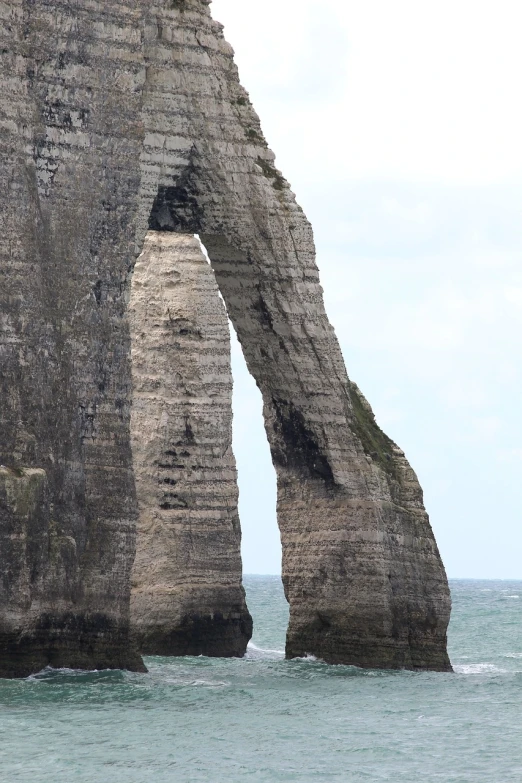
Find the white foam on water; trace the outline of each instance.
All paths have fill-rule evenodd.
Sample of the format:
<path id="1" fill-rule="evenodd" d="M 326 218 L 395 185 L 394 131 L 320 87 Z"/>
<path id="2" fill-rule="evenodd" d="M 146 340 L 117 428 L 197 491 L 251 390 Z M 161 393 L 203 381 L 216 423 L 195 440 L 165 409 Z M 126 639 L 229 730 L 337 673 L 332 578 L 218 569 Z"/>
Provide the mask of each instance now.
<path id="1" fill-rule="evenodd" d="M 285 651 L 281 650 L 266 648 L 261 648 L 249 641 L 246 653 L 244 657 L 249 660 L 278 660 L 285 657 Z"/>
<path id="2" fill-rule="evenodd" d="M 222 681 L 210 681 L 199 679 L 193 680 L 188 683 L 191 686 L 201 686 L 209 688 L 221 688 L 225 687 L 230 686 L 230 682 Z"/>
<path id="3" fill-rule="evenodd" d="M 521 659 L 522 657 L 522 652 L 518 652 L 516 653 L 507 653 L 502 657 L 516 659 Z"/>
<path id="4" fill-rule="evenodd" d="M 258 647 L 255 643 L 249 642 L 244 659 L 251 660 L 280 660 L 285 658 L 285 651 L 276 649 Z M 322 661 L 312 654 L 306 654 L 301 657 L 292 658 L 293 661 L 306 662 L 320 662 Z"/>
<path id="5" fill-rule="evenodd" d="M 489 663 L 477 663 L 475 664 L 468 664 L 454 665 L 453 668 L 456 674 L 472 675 L 504 673 L 507 671 Z"/>
<path id="6" fill-rule="evenodd" d="M 214 689 L 220 688 L 229 687 L 231 683 L 226 681 L 201 679 L 195 679 L 181 675 L 177 677 L 168 676 L 166 677 L 160 673 L 156 673 L 155 681 L 159 684 L 166 685 L 171 685 L 184 688 L 189 687 L 202 687 Z"/>
<path id="7" fill-rule="evenodd" d="M 48 679 L 50 675 L 59 675 L 57 674 L 72 676 L 78 676 L 102 673 L 111 673 L 120 670 L 108 669 L 74 669 L 65 667 L 61 668 L 55 668 L 51 666 L 47 666 L 36 673 L 29 675 L 25 680 L 33 680 L 40 681 L 45 678 Z"/>

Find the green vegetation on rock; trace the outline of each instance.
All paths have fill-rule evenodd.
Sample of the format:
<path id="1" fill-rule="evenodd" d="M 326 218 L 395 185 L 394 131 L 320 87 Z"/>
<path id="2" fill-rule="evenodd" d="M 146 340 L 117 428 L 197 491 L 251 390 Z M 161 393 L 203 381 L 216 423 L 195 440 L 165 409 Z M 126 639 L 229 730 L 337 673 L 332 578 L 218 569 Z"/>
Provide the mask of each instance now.
<path id="1" fill-rule="evenodd" d="M 394 442 L 381 430 L 376 421 L 372 409 L 356 384 L 350 381 L 349 385 L 350 397 L 353 406 L 354 418 L 353 422 L 355 433 L 358 437 L 366 453 L 389 475 L 395 479 L 399 478 L 393 450 L 395 446 Z"/>
<path id="2" fill-rule="evenodd" d="M 272 184 L 275 190 L 284 190 L 285 181 L 284 177 L 267 161 L 258 156 L 257 162 L 262 170 L 265 177 L 272 180 Z"/>

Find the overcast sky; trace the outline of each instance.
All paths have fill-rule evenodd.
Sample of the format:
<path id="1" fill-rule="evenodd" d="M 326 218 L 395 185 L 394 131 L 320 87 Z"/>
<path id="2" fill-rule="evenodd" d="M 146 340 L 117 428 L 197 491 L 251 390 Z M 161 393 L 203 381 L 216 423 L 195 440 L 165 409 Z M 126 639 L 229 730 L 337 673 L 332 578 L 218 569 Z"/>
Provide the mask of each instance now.
<path id="1" fill-rule="evenodd" d="M 522 413 L 520 407 L 522 336 L 522 119 L 520 96 L 522 6 L 505 0 L 356 0 L 213 0 L 212 11 L 235 50 L 242 83 L 248 89 L 278 163 L 313 224 L 327 309 L 338 334 L 349 374 L 371 402 L 381 427 L 405 450 L 423 485 L 427 507 L 449 577 L 522 578 Z M 275 480 L 262 424 L 260 396 L 245 370 L 237 343 L 233 349 L 235 383 L 234 442 L 239 471 L 245 573 L 280 573 L 280 548 L 275 513 Z"/>

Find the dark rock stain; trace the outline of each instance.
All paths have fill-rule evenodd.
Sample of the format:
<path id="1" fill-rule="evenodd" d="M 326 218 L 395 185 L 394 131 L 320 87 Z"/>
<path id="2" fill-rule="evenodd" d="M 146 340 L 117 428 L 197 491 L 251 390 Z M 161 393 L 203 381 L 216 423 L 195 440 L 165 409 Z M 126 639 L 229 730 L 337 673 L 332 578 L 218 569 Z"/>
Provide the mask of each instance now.
<path id="1" fill-rule="evenodd" d="M 313 478 L 319 478 L 329 485 L 335 484 L 332 470 L 327 458 L 322 452 L 313 432 L 306 424 L 303 414 L 290 402 L 283 401 L 273 398 L 273 404 L 276 415 L 276 420 L 274 427 L 277 437 L 279 448 L 272 447 L 272 456 L 274 463 L 289 468 L 300 471 L 306 476 Z"/>

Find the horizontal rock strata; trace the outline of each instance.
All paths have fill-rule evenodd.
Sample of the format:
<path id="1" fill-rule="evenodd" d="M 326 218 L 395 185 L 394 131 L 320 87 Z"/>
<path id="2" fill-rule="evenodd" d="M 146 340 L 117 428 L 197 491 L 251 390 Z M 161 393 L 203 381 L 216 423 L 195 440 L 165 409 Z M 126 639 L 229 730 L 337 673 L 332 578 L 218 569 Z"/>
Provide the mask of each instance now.
<path id="1" fill-rule="evenodd" d="M 32 628 L 45 629 L 28 645 L 51 660 L 51 650 L 60 649 L 60 665 L 114 665 L 141 666 L 129 640 L 129 598 L 137 513 L 130 445 L 130 339 L 125 314 L 134 259 L 141 250 L 147 229 L 201 234 L 250 370 L 263 393 L 265 422 L 278 477 L 278 515 L 283 545 L 283 577 L 290 608 L 287 655 L 312 653 L 334 663 L 447 670 L 446 631 L 450 608 L 448 585 L 415 476 L 401 451 L 378 429 L 367 403 L 348 379 L 339 347 L 324 310 L 311 227 L 273 160 L 219 24 L 212 20 L 207 0 L 152 2 L 124 0 L 116 4 L 9 0 L 0 6 L 0 156 L 0 216 L 0 465 L 46 472 L 50 514 L 60 539 L 76 544 L 55 581 L 55 567 L 45 566 L 58 594 L 26 606 L 13 626 L 10 618 L 18 611 L 8 556 L 0 551 L 9 600 L 0 618 L 0 674 L 12 672 L 11 651 Z M 11 530 L 19 512 L 4 504 L 4 525 Z"/>
<path id="2" fill-rule="evenodd" d="M 10 469 L 0 465 L 0 550 L 2 557 L 2 579 L 0 583 L 0 670 L 3 677 L 25 677 L 50 665 L 56 668 L 118 668 L 131 666 L 137 670 L 144 670 L 141 660 L 129 644 L 128 629 L 123 623 L 117 624 L 96 608 L 78 613 L 73 600 L 68 600 L 66 589 L 71 589 L 68 580 L 77 567 L 78 557 L 76 539 L 64 534 L 54 517 L 46 472 L 40 469 Z M 103 641 L 109 637 L 109 646 Z"/>
<path id="3" fill-rule="evenodd" d="M 139 512 L 136 560 L 134 566 L 130 616 L 143 654 L 181 655 L 242 656 L 251 637 L 252 621 L 246 607 L 241 568 L 237 475 L 232 446 L 232 383 L 228 319 L 213 273 L 195 236 L 149 232 L 134 271 L 130 307 L 134 391 L 131 428 Z"/>
<path id="4" fill-rule="evenodd" d="M 148 225 L 156 230 L 192 231 L 201 235 L 250 370 L 263 394 L 265 423 L 278 478 L 278 516 L 283 548 L 283 582 L 291 608 L 286 650 L 289 657 L 312 653 L 327 661 L 376 667 L 447 670 L 446 633 L 450 610 L 449 588 L 415 475 L 401 451 L 380 431 L 365 400 L 348 378 L 339 345 L 326 315 L 316 262 L 312 230 L 266 144 L 258 118 L 238 78 L 231 49 L 208 14 L 205 1 L 187 0 L 180 11 L 167 10 L 160 4 L 152 4 L 145 28 L 145 52 L 149 64 L 144 101 L 145 144 L 142 160 L 143 219 L 154 201 Z"/>
<path id="5" fill-rule="evenodd" d="M 44 553 L 37 558 L 46 573 L 38 577 L 22 607 L 17 602 L 9 548 L 0 550 L 0 564 L 9 601 L 0 610 L 0 675 L 23 674 L 47 664 L 86 668 L 127 667 L 142 670 L 143 665 L 129 638 L 130 575 L 135 547 L 136 503 L 130 450 L 130 340 L 125 316 L 128 278 L 133 266 L 143 132 L 140 119 L 145 68 L 142 49 L 142 8 L 137 2 L 101 3 L 8 0 L 0 4 L 0 461 L 17 472 L 36 469 L 46 472 L 48 507 L 38 507 L 30 525 L 43 528 L 31 544 L 44 543 L 49 518 L 56 540 L 68 543 L 59 562 L 46 561 Z M 20 516 L 10 505 L 4 505 L 2 525 L 16 537 Z"/>

